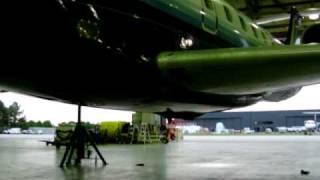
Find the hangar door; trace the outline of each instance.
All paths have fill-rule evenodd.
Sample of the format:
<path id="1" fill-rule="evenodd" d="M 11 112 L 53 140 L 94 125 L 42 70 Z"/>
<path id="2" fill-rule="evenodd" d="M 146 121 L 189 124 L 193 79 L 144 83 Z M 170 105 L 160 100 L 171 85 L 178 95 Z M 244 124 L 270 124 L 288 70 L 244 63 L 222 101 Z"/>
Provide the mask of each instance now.
<path id="1" fill-rule="evenodd" d="M 287 127 L 298 126 L 304 126 L 304 123 L 305 117 L 301 116 L 288 116 L 290 117 L 286 117 L 286 125 Z"/>

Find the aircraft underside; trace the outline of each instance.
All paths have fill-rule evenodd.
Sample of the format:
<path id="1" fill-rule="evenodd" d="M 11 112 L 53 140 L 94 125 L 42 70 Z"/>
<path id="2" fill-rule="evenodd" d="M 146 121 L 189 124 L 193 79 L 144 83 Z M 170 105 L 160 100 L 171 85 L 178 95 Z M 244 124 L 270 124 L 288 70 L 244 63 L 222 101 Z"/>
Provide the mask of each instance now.
<path id="1" fill-rule="evenodd" d="M 54 72 L 49 70 L 46 72 L 40 71 L 38 75 L 27 75 L 23 76 L 23 82 L 16 79 L 22 79 L 22 76 L 9 77 L 2 76 L 0 89 L 32 95 L 37 97 L 69 103 L 86 105 L 87 106 L 121 110 L 139 111 L 148 112 L 154 112 L 162 114 L 166 116 L 169 112 L 171 116 L 177 117 L 192 118 L 203 113 L 213 111 L 220 111 L 236 107 L 246 106 L 261 100 L 261 96 L 242 96 L 218 95 L 198 93 L 167 86 L 162 86 L 160 81 L 155 81 L 153 79 L 137 77 L 134 73 L 129 77 L 120 75 L 123 69 L 119 69 L 115 71 L 100 71 L 100 74 L 90 70 L 89 66 L 79 66 L 75 67 L 82 70 L 74 74 L 64 73 L 61 69 Z"/>
<path id="2" fill-rule="evenodd" d="M 15 73 L 9 68 L 2 69 L 0 80 L 2 89 L 70 103 L 79 103 L 90 106 L 125 110 L 157 112 L 165 112 L 169 110 L 175 112 L 203 112 L 224 110 L 236 106 L 248 105 L 256 102 L 256 97 L 248 100 L 247 96 L 223 96 L 193 92 L 175 85 L 162 75 L 155 63 L 156 56 L 162 51 L 175 50 L 181 50 L 180 43 L 181 38 L 189 36 L 188 32 L 150 21 L 131 12 L 123 12 L 113 9 L 96 8 L 100 18 L 94 17 L 88 6 L 76 6 L 68 14 L 63 7 L 55 1 L 33 3 L 29 2 L 23 9 L 15 9 L 21 16 L 7 20 L 10 27 L 10 34 L 15 34 L 5 40 L 7 49 L 15 50 L 17 54 L 8 53 L 7 67 L 17 67 Z M 198 46 L 205 46 L 206 42 L 200 44 L 200 40 Z M 158 15 L 155 11 L 154 18 Z M 21 53 L 25 58 L 21 59 Z M 150 12 L 146 11 L 145 16 Z"/>

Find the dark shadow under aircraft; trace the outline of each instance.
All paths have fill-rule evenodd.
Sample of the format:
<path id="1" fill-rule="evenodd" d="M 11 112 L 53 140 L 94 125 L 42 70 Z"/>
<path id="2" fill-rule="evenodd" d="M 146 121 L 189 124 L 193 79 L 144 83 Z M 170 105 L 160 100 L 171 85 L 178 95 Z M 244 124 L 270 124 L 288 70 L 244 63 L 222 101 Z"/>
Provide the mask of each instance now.
<path id="1" fill-rule="evenodd" d="M 320 83 L 320 45 L 292 45 L 283 45 L 272 37 L 270 33 L 266 31 L 222 0 L 41 0 L 21 1 L 2 2 L 2 8 L 7 10 L 1 17 L 1 51 L 0 90 L 11 91 L 63 102 L 103 108 L 160 113 L 162 116 L 179 117 L 191 119 L 205 112 L 218 111 L 250 105 L 262 100 L 271 101 L 278 101 L 286 99 L 296 94 L 302 86 Z M 314 25 L 302 37 L 303 43 L 310 43 L 320 34 L 319 25 Z M 295 33 L 291 30 L 292 38 Z"/>

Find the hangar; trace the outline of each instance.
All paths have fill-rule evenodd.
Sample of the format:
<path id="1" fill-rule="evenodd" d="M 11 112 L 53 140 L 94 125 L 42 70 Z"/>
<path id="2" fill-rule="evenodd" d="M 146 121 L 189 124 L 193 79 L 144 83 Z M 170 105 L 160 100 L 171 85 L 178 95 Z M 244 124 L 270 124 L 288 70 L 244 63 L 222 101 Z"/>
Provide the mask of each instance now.
<path id="1" fill-rule="evenodd" d="M 301 28 L 303 29 L 311 25 L 319 22 L 319 16 L 311 16 L 319 13 L 319 8 L 320 2 L 317 0 L 227 0 L 231 5 L 239 10 L 248 16 L 256 21 L 256 23 L 273 34 L 276 37 L 282 40 L 286 39 L 287 30 L 288 32 L 289 20 L 288 12 L 291 7 L 296 7 L 302 15 L 308 17 L 312 18 L 304 18 L 301 24 Z"/>
<path id="2" fill-rule="evenodd" d="M 68 154 L 67 165 L 71 162 L 73 150 L 77 149 L 76 165 L 85 157 L 84 145 L 85 139 L 88 139 L 105 165 L 107 164 L 81 124 L 81 106 L 88 106 L 159 113 L 167 118 L 194 117 L 202 113 L 212 111 L 221 111 L 233 108 L 250 105 L 262 100 L 273 101 L 280 101 L 295 95 L 302 86 L 320 83 L 319 45 L 310 46 L 306 45 L 295 46 L 296 29 L 300 30 L 298 14 L 291 11 L 291 20 L 288 24 L 289 17 L 287 13 L 293 5 L 305 16 L 315 14 L 317 18 L 303 21 L 302 29 L 311 24 L 319 23 L 319 7 L 319 0 L 238 0 L 228 1 L 232 6 L 221 0 L 147 0 L 133 1 L 59 0 L 57 1 L 27 2 L 25 7 L 21 2 L 9 7 L 15 7 L 14 13 L 20 18 L 6 17 L 4 32 L 6 38 L 2 42 L 5 53 L 10 52 L 7 62 L 15 67 L 17 54 L 23 54 L 28 61 L 19 61 L 21 68 L 13 75 L 10 68 L 2 68 L 4 76 L 0 76 L 0 91 L 12 91 L 63 102 L 78 104 L 78 124 L 72 139 L 76 140 L 67 149 L 60 166 L 64 164 Z M 232 115 L 223 119 L 228 128 L 239 129 L 243 127 L 257 128 L 257 125 L 280 126 L 300 125 L 303 120 L 300 113 L 289 113 L 280 118 L 275 115 Z M 302 35 L 303 43 L 320 42 L 309 38 L 317 35 L 319 24 Z M 270 33 L 286 43 L 292 46 L 280 46 L 281 42 L 273 38 Z M 244 12 L 252 19 L 246 18 L 232 7 Z M 25 76 L 31 72 L 37 72 L 37 76 Z M 286 38 L 287 25 L 289 24 L 289 32 Z M 46 63 L 38 63 L 45 58 Z M 283 12 L 286 16 L 282 22 Z M 212 118 L 211 123 L 216 119 Z"/>
<path id="3" fill-rule="evenodd" d="M 222 122 L 227 129 L 231 129 L 240 130 L 246 127 L 251 127 L 249 128 L 258 131 L 262 131 L 266 128 L 276 129 L 276 127 L 285 127 L 304 126 L 304 121 L 306 120 L 315 119 L 313 112 L 319 112 L 320 110 L 293 110 L 291 111 L 268 111 L 246 112 L 232 112 L 210 113 L 206 114 L 196 119 L 195 123 L 198 125 L 209 128 L 210 130 L 214 130 L 217 123 Z M 320 117 L 317 113 L 316 118 Z"/>

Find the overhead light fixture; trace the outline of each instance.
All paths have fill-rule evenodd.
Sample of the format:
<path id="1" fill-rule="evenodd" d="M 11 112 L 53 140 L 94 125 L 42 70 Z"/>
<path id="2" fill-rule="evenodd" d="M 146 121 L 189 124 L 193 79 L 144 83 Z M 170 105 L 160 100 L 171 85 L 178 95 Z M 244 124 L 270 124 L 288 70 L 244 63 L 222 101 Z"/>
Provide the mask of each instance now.
<path id="1" fill-rule="evenodd" d="M 312 20 L 318 20 L 319 18 L 319 14 L 311 14 L 310 16 L 309 14 L 309 19 Z"/>

